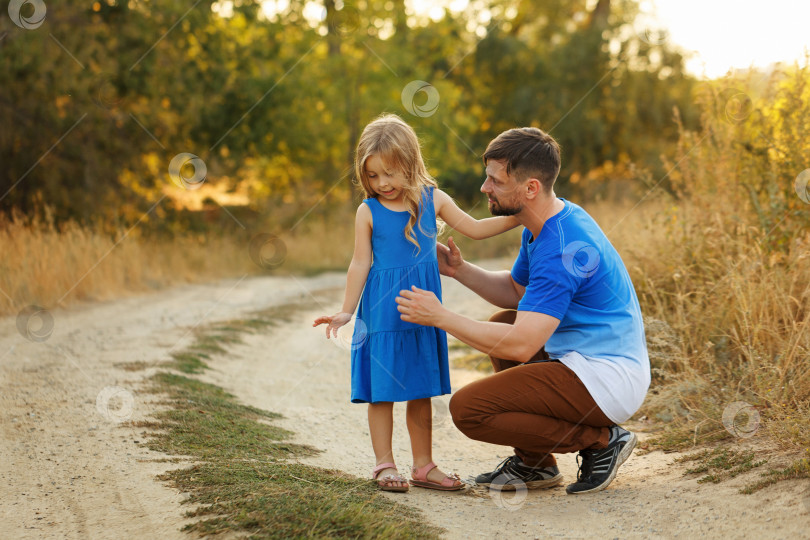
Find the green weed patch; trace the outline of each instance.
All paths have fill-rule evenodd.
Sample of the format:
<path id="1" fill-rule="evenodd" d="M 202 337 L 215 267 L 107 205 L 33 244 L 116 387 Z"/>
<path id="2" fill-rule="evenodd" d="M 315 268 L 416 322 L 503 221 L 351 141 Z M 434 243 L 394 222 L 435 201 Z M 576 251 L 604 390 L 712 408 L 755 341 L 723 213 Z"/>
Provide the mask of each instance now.
<path id="1" fill-rule="evenodd" d="M 152 450 L 170 455 L 190 456 L 195 462 L 192 467 L 168 472 L 158 478 L 189 495 L 184 503 L 195 507 L 186 514 L 199 519 L 184 529 L 200 536 L 227 533 L 247 534 L 251 538 L 327 537 L 358 538 L 437 538 L 441 530 L 425 523 L 416 510 L 381 496 L 373 482 L 353 477 L 341 472 L 303 465 L 291 460 L 317 453 L 317 449 L 288 442 L 292 433 L 272 424 L 280 415 L 238 403 L 235 397 L 216 386 L 177 373 L 159 372 L 149 379 L 149 391 L 164 397 L 168 409 L 154 415 L 154 420 L 136 424 L 149 430 L 146 445 Z M 183 373 L 199 373 L 208 367 L 206 362 L 225 350 L 226 345 L 239 342 L 239 334 L 269 327 L 281 319 L 276 310 L 257 314 L 255 318 L 218 325 L 197 332 L 198 339 L 185 351 L 175 354 L 169 366 Z"/>

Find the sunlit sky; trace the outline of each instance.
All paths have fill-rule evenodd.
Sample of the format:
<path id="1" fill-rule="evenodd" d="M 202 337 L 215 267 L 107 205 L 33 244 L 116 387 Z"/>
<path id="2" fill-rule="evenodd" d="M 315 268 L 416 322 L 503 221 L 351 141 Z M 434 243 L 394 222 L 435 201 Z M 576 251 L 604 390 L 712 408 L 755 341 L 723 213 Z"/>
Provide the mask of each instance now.
<path id="1" fill-rule="evenodd" d="M 765 68 L 779 62 L 790 64 L 804 58 L 805 50 L 810 51 L 810 0 L 640 0 L 642 14 L 638 20 L 639 27 L 665 28 L 670 40 L 688 54 L 687 69 L 696 76 L 712 78 L 722 76 L 731 71 L 752 67 Z M 437 20 L 443 16 L 445 7 L 451 14 L 463 11 L 476 0 L 406 0 L 406 9 L 412 14 Z M 306 18 L 317 21 L 325 18 L 325 10 L 320 0 L 313 0 L 307 3 L 304 13 Z M 264 13 L 272 17 L 274 12 L 285 10 L 290 0 L 263 0 Z M 221 0 L 219 4 L 230 4 L 232 0 Z M 590 6 L 595 5 L 597 0 L 588 0 Z M 339 0 L 335 3 L 340 7 L 343 3 Z"/>
<path id="2" fill-rule="evenodd" d="M 764 68 L 776 62 L 785 62 L 789 64 L 804 58 L 804 49 L 810 50 L 810 0 L 646 0 L 641 3 L 642 10 L 657 18 L 662 26 L 668 29 L 670 40 L 687 51 L 694 52 L 694 57 L 686 64 L 690 72 L 699 76 L 704 75 L 711 78 L 723 75 L 731 69 L 744 69 L 753 66 Z"/>

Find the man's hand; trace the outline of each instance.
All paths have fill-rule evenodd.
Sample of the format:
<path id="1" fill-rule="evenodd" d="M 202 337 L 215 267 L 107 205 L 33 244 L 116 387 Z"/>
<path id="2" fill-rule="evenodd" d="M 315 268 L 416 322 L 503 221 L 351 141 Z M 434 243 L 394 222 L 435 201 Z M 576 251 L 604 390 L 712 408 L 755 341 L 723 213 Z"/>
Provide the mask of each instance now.
<path id="1" fill-rule="evenodd" d="M 437 242 L 437 257 L 439 266 L 439 270 L 441 274 L 449 277 L 453 277 L 464 262 L 459 249 L 451 237 L 449 237 L 447 246 Z"/>
<path id="2" fill-rule="evenodd" d="M 411 290 L 401 290 L 396 300 L 398 305 L 397 309 L 401 314 L 400 318 L 404 321 L 429 326 L 437 326 L 442 314 L 446 310 L 433 292 L 420 289 L 413 285 Z"/>
<path id="3" fill-rule="evenodd" d="M 330 339 L 330 332 L 333 337 L 337 338 L 337 333 L 338 329 L 346 324 L 351 320 L 352 314 L 344 312 L 339 312 L 332 316 L 322 316 L 317 318 L 313 323 L 313 327 L 323 324 L 327 324 L 326 331 L 326 337 Z"/>

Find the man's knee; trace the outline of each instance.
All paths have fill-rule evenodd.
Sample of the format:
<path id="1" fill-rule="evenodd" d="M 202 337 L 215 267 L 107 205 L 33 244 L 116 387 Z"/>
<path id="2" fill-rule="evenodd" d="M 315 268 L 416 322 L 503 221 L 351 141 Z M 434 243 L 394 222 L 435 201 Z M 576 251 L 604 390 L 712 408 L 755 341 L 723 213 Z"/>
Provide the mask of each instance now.
<path id="1" fill-rule="evenodd" d="M 473 392 L 468 391 L 468 387 L 464 387 L 454 393 L 449 404 L 449 410 L 453 421 L 457 428 L 464 433 L 476 427 L 480 422 L 474 418 L 476 415 L 471 404 L 474 398 Z"/>
<path id="2" fill-rule="evenodd" d="M 514 324 L 516 320 L 517 311 L 513 309 L 505 309 L 493 313 L 488 320 L 490 322 L 494 322 L 510 324 Z M 515 366 L 520 365 L 521 362 L 497 359 L 490 356 L 493 367 L 496 373 Z M 534 355 L 531 360 L 539 360 L 550 359 L 543 346 Z"/>
<path id="3" fill-rule="evenodd" d="M 495 312 L 491 315 L 488 320 L 490 322 L 496 322 L 510 324 L 514 324 L 516 319 L 517 311 L 513 309 L 506 309 Z"/>

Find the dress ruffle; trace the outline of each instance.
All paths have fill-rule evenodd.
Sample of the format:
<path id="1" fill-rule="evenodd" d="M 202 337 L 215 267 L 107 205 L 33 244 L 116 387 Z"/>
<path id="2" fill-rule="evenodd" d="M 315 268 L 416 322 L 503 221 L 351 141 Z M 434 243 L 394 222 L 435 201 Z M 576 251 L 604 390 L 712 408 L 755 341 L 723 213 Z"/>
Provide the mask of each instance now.
<path id="1" fill-rule="evenodd" d="M 389 332 L 375 332 L 367 335 L 365 343 L 361 344 L 353 358 L 353 385 L 352 402 L 358 403 L 367 402 L 394 401 L 394 402 L 425 398 L 449 393 L 449 377 L 447 373 L 447 349 L 446 334 L 442 330 L 432 327 L 413 325 L 418 327 L 412 329 Z M 390 361 L 395 357 L 398 361 Z"/>

